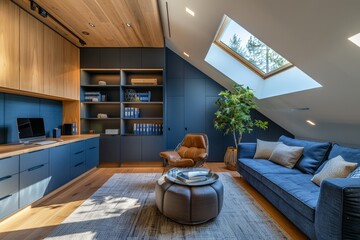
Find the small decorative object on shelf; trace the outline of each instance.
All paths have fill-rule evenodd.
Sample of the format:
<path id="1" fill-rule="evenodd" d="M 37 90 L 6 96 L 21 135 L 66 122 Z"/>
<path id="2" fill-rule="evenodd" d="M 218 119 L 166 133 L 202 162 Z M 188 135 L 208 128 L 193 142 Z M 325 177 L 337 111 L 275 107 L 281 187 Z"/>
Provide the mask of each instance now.
<path id="1" fill-rule="evenodd" d="M 110 135 L 118 135 L 119 133 L 119 129 L 105 129 L 105 134 Z"/>
<path id="2" fill-rule="evenodd" d="M 125 107 L 124 112 L 124 117 L 127 118 L 139 118 L 140 114 L 140 110 L 139 108 L 129 107 Z"/>
<path id="3" fill-rule="evenodd" d="M 103 118 L 101 119 L 108 118 L 107 114 L 99 113 L 97 114 L 97 118 Z"/>
<path id="4" fill-rule="evenodd" d="M 100 81 L 99 80 L 98 85 L 106 85 L 106 82 L 104 81 Z"/>
<path id="5" fill-rule="evenodd" d="M 133 89 L 126 89 L 125 92 L 124 97 L 126 102 L 133 102 L 135 97 L 136 97 L 136 91 Z"/>
<path id="6" fill-rule="evenodd" d="M 160 124 L 154 123 L 156 124 L 150 123 L 134 123 L 133 128 L 133 133 L 136 135 L 161 135 L 162 133 L 162 124 L 158 123 Z"/>
<path id="7" fill-rule="evenodd" d="M 106 102 L 107 100 L 107 95 L 106 94 L 102 94 L 101 96 L 101 100 L 102 102 Z"/>
<path id="8" fill-rule="evenodd" d="M 150 78 L 143 78 L 145 79 L 137 78 L 132 78 L 131 80 L 131 84 L 134 85 L 157 85 L 157 80 L 155 77 L 154 79 Z"/>

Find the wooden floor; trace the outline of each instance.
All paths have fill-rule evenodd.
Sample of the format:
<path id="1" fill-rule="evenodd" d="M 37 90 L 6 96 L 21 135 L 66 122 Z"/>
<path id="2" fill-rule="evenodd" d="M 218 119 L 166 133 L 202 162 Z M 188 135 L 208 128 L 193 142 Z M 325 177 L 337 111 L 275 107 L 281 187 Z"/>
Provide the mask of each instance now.
<path id="1" fill-rule="evenodd" d="M 134 167 L 136 166 L 118 168 L 111 165 L 103 165 L 75 182 L 53 196 L 41 202 L 34 206 L 28 207 L 1 222 L 0 223 L 0 239 L 41 239 L 45 237 L 58 225 L 110 178 L 114 173 L 141 173 L 158 172 L 163 173 L 164 167 Z M 225 168 L 223 163 L 207 163 L 206 166 L 216 172 L 230 172 L 236 181 L 248 191 L 271 217 L 294 239 L 307 239 L 304 235 L 263 197 L 259 193 L 240 177 L 236 171 L 230 171 Z"/>

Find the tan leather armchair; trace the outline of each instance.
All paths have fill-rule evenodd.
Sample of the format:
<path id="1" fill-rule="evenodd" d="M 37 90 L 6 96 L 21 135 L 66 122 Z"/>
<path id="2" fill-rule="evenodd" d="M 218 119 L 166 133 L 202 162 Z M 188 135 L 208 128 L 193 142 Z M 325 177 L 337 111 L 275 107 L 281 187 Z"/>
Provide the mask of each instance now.
<path id="1" fill-rule="evenodd" d="M 208 138 L 206 134 L 187 134 L 182 141 L 177 147 L 174 151 L 170 151 L 160 152 L 160 156 L 164 159 L 164 167 L 168 164 L 175 167 L 197 167 L 203 165 L 207 158 L 209 149 Z"/>

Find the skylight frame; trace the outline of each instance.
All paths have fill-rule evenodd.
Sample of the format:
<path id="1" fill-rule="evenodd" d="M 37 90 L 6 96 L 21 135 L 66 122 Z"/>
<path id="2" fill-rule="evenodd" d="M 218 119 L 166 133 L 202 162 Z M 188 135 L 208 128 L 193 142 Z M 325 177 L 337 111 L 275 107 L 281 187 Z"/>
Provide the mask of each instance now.
<path id="1" fill-rule="evenodd" d="M 218 32 L 215 38 L 214 43 L 237 60 L 239 61 L 250 69 L 264 79 L 268 78 L 288 69 L 294 66 L 294 65 L 287 60 L 289 62 L 288 63 L 278 68 L 267 73 L 265 73 L 245 58 L 236 52 L 227 45 L 220 40 L 225 30 L 230 22 L 233 21 L 231 18 L 225 15 L 224 19 Z M 253 36 L 258 39 L 258 38 L 250 33 Z"/>

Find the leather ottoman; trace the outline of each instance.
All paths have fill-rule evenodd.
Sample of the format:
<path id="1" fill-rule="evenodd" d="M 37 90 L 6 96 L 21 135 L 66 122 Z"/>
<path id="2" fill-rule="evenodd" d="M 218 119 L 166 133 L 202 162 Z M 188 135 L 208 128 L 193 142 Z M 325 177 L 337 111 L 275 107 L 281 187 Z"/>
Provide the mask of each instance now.
<path id="1" fill-rule="evenodd" d="M 223 202 L 223 185 L 219 179 L 212 184 L 200 186 L 189 186 L 177 184 L 168 180 L 165 176 L 163 176 L 157 180 L 155 189 L 156 199 L 156 204 L 161 213 L 167 217 L 179 223 L 186 224 L 200 224 L 216 217 L 220 213 Z"/>

